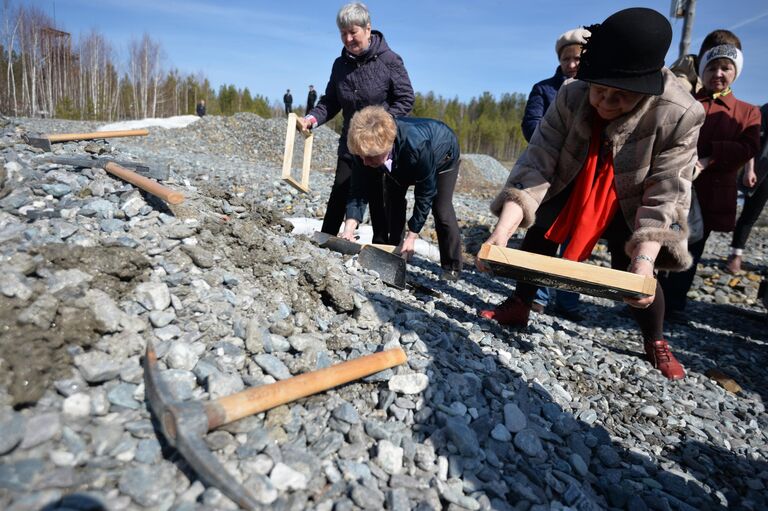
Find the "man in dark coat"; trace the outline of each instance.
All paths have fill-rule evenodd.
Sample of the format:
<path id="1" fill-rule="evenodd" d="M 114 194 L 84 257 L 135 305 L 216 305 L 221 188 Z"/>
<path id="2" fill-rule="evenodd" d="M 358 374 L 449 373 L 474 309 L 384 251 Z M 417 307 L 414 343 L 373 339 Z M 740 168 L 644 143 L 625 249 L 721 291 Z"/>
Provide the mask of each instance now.
<path id="1" fill-rule="evenodd" d="M 308 115 L 310 111 L 314 108 L 317 98 L 317 94 L 313 86 L 314 85 L 310 85 L 308 94 L 305 115 Z"/>
<path id="2" fill-rule="evenodd" d="M 205 100 L 201 99 L 196 106 L 196 114 L 200 117 L 202 117 L 206 115 L 206 109 Z"/>
<path id="3" fill-rule="evenodd" d="M 285 109 L 285 111 L 286 115 L 290 114 L 292 110 L 292 105 L 293 99 L 289 88 L 285 94 L 284 94 L 283 98 Z"/>
<path id="4" fill-rule="evenodd" d="M 407 259 L 414 253 L 415 244 L 431 210 L 434 216 L 439 248 L 443 280 L 458 280 L 462 265 L 460 232 L 452 201 L 458 174 L 460 152 L 457 137 L 448 126 L 438 120 L 406 117 L 395 118 L 382 107 L 372 106 L 360 110 L 352 119 L 348 136 L 349 149 L 356 157 L 347 207 L 345 226 L 342 237 L 353 240 L 355 230 L 361 221 L 367 204 L 368 190 L 362 184 L 365 173 L 374 172 L 385 175 L 385 193 L 389 224 L 389 244 L 398 244 L 400 253 Z M 414 186 L 414 203 L 412 216 L 407 222 L 407 232 L 402 234 L 406 224 L 406 192 L 410 186 Z"/>

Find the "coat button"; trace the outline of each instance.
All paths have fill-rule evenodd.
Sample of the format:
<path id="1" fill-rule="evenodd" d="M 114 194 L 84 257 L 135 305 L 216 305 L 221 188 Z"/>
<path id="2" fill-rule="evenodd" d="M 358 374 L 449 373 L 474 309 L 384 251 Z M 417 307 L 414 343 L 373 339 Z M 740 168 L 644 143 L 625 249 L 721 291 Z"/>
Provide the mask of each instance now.
<path id="1" fill-rule="evenodd" d="M 681 230 L 681 226 L 677 223 L 674 223 L 670 225 L 670 229 L 674 231 L 679 231 Z"/>
<path id="2" fill-rule="evenodd" d="M 514 183 L 514 187 L 517 189 L 523 189 L 524 187 L 522 183 L 516 182 L 518 183 Z"/>

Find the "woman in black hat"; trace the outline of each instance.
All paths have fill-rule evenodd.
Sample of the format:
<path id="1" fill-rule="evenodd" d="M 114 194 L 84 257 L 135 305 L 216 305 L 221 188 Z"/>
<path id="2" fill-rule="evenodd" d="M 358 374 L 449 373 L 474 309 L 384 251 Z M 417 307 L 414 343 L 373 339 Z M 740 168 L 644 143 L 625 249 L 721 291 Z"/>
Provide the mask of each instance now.
<path id="1" fill-rule="evenodd" d="M 504 188 L 491 204 L 491 211 L 500 218 L 487 243 L 504 246 L 519 226 L 528 228 L 521 249 L 553 257 L 562 241 L 569 239 L 563 258 L 580 261 L 587 259 L 598 239 L 607 239 L 613 268 L 650 276 L 658 269 L 681 270 L 691 264 L 687 248 L 687 215 L 690 202 L 691 177 L 696 159 L 696 141 L 704 116 L 702 107 L 664 66 L 664 58 L 671 42 L 672 29 L 663 15 L 648 8 L 631 8 L 614 13 L 601 24 L 587 27 L 591 34 L 582 52 L 577 81 L 564 85 L 510 174 Z M 658 284 L 654 296 L 638 299 L 626 299 L 642 332 L 647 359 L 669 379 L 682 379 L 685 373 L 663 337 L 664 297 Z M 510 326 L 526 326 L 536 287 L 519 282 L 514 294 L 494 309 L 481 311 L 481 316 Z M 479 270 L 488 269 L 478 260 Z"/>

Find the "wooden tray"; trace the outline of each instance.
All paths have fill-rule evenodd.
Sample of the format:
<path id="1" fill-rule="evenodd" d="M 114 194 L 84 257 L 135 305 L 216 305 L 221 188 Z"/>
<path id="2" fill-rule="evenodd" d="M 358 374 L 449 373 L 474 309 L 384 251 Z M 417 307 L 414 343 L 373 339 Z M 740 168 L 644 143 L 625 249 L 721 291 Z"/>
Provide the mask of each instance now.
<path id="1" fill-rule="evenodd" d="M 639 298 L 654 295 L 656 287 L 656 278 L 602 267 L 591 264 L 583 263 L 487 244 L 482 244 L 478 257 L 498 275 L 541 286 L 567 290 L 598 297 L 602 297 L 618 301 L 626 297 Z"/>

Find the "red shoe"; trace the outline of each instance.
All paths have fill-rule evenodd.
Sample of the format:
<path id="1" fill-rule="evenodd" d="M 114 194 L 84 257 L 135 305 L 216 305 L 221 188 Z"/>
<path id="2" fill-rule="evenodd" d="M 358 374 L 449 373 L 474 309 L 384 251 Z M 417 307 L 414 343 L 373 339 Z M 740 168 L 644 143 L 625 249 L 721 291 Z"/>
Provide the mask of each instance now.
<path id="1" fill-rule="evenodd" d="M 513 296 L 508 298 L 493 310 L 480 310 L 480 316 L 487 319 L 492 319 L 503 325 L 518 327 L 526 327 L 528 323 L 531 307 L 523 302 L 520 298 Z"/>
<path id="2" fill-rule="evenodd" d="M 649 361 L 656 368 L 666 377 L 671 380 L 677 380 L 685 378 L 685 371 L 680 363 L 676 359 L 672 353 L 666 340 L 658 340 L 656 341 L 646 341 L 644 344 L 645 351 Z"/>

